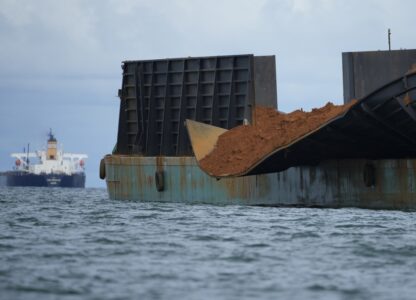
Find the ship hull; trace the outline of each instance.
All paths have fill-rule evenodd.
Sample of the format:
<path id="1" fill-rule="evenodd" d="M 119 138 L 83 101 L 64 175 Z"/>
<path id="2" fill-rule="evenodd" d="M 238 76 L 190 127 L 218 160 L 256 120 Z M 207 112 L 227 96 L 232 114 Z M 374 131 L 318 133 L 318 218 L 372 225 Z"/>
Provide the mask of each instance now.
<path id="1" fill-rule="evenodd" d="M 25 172 L 17 171 L 8 172 L 0 173 L 0 186 L 20 186 L 43 187 L 64 187 L 85 188 L 85 173 L 76 173 L 71 175 L 57 174 L 33 174 Z"/>
<path id="2" fill-rule="evenodd" d="M 416 209 L 416 160 L 404 159 L 381 160 L 369 161 L 364 159 L 344 160 L 331 160 L 325 161 L 315 166 L 294 167 L 281 172 L 232 178 L 225 178 L 218 180 L 205 174 L 198 166 L 194 157 L 149 157 L 118 155 L 107 155 L 105 161 L 106 183 L 110 199 L 119 199 L 145 201 L 180 202 L 192 203 L 275 206 L 322 207 L 354 207 L 378 209 Z"/>

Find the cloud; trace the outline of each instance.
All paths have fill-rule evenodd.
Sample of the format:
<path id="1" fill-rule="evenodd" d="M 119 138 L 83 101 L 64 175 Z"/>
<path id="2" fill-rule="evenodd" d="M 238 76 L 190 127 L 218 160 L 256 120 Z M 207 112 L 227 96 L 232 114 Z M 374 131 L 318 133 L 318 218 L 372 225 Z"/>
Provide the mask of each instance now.
<path id="1" fill-rule="evenodd" d="M 88 1 L 22 0 L 18 1 L 0 0 L 0 133 L 2 137 L 0 169 L 10 165 L 4 153 L 14 152 L 29 140 L 37 139 L 51 126 L 61 134 L 61 140 L 73 151 L 82 146 L 91 155 L 86 168 L 97 168 L 100 156 L 111 151 L 116 138 L 118 111 L 117 89 L 121 86 L 121 61 L 126 60 L 249 53 L 276 55 L 279 110 L 288 111 L 302 107 L 306 109 L 322 105 L 327 101 L 342 102 L 342 75 L 341 52 L 387 49 L 387 29 L 392 28 L 392 44 L 394 49 L 415 47 L 416 31 L 412 30 L 416 2 L 408 0 L 398 2 L 385 0 L 351 1 L 309 0 L 230 0 L 226 1 L 180 0 L 175 1 L 97 0 Z M 97 185 L 103 183 L 91 177 L 88 184 Z"/>

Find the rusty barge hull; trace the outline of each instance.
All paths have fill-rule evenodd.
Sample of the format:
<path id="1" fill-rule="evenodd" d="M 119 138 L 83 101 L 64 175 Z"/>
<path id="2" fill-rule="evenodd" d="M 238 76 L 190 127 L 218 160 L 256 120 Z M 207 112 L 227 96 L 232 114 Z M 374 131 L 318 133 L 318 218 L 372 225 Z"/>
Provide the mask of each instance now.
<path id="1" fill-rule="evenodd" d="M 357 159 L 345 160 L 327 160 L 315 166 L 294 167 L 282 172 L 256 175 L 234 178 L 225 178 L 218 180 L 205 174 L 199 167 L 194 157 L 150 157 L 122 155 L 106 155 L 105 160 L 105 167 L 107 190 L 111 199 L 148 201 L 196 203 L 223 205 L 299 206 L 306 207 L 326 207 L 330 208 L 353 207 L 377 209 L 416 209 L 416 160 L 402 159 L 377 160 L 373 161 Z"/>
<path id="2" fill-rule="evenodd" d="M 253 111 L 256 106 L 277 107 L 275 56 L 233 55 L 229 56 L 195 57 L 131 61 L 123 62 L 122 86 L 118 93 L 120 100 L 120 114 L 116 147 L 111 155 L 107 155 L 100 164 L 100 179 L 105 178 L 110 199 L 192 203 L 277 206 L 328 207 L 353 207 L 383 209 L 416 209 L 416 66 L 412 66 L 416 57 L 416 50 L 393 52 L 389 51 L 343 54 L 343 74 L 345 102 L 349 102 L 352 98 L 359 98 L 357 104 L 343 116 L 307 135 L 282 149 L 269 153 L 241 174 L 227 174 L 219 180 L 206 174 L 197 163 L 211 149 L 206 131 L 202 139 L 204 152 L 196 151 L 192 147 L 184 125 L 186 119 L 227 129 L 257 121 Z"/>

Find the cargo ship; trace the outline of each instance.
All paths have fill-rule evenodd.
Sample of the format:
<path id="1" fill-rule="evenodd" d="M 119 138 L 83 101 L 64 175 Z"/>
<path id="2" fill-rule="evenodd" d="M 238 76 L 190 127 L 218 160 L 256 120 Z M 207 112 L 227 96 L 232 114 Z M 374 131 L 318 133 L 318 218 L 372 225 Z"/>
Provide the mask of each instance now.
<path id="1" fill-rule="evenodd" d="M 0 172 L 0 186 L 10 186 L 8 187 L 19 186 L 48 187 L 65 187 L 84 188 L 86 179 L 84 170 L 85 166 L 85 160 L 88 156 L 84 154 L 65 153 L 62 149 L 58 149 L 58 145 L 57 140 L 51 130 L 48 135 L 47 146 L 46 151 L 42 150 L 34 152 L 29 152 L 29 144 L 26 150 L 20 153 L 12 153 L 11 155 L 15 160 L 15 165 L 12 171 Z"/>
<path id="2" fill-rule="evenodd" d="M 105 179 L 110 199 L 126 200 L 245 205 L 315 207 L 354 207 L 378 209 L 416 209 L 416 73 L 413 66 L 416 61 L 416 50 L 396 50 L 390 51 L 349 52 L 342 54 L 345 111 L 322 123 L 303 135 L 254 159 L 246 156 L 238 159 L 246 160 L 244 168 L 235 173 L 214 173 L 204 168 L 203 160 L 217 147 L 218 140 L 231 136 L 227 132 L 246 124 L 254 125 L 262 120 L 256 120 L 256 108 L 268 108 L 277 111 L 276 65 L 274 56 L 235 55 L 227 56 L 175 58 L 123 62 L 122 86 L 119 92 L 120 104 L 117 143 L 112 153 L 105 156 L 100 162 L 100 178 Z"/>

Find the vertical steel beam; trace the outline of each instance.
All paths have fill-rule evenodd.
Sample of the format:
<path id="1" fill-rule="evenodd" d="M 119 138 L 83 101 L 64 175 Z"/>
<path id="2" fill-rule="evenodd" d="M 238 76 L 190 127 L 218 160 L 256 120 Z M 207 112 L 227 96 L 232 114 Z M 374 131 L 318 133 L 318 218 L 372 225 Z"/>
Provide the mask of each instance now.
<path id="1" fill-rule="evenodd" d="M 155 144 L 156 121 L 155 114 L 155 106 L 156 104 L 154 98 L 155 89 L 154 85 L 155 69 L 155 63 L 153 60 L 151 63 L 151 80 L 149 100 L 149 108 L 147 122 L 148 126 L 146 134 L 147 134 L 146 142 L 147 140 L 145 154 L 148 155 L 156 155 Z"/>
<path id="2" fill-rule="evenodd" d="M 170 77 L 170 71 L 171 61 L 167 59 L 166 82 L 165 94 L 164 103 L 164 111 L 162 131 L 161 144 L 160 155 L 172 155 L 171 150 L 171 110 Z"/>

